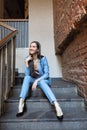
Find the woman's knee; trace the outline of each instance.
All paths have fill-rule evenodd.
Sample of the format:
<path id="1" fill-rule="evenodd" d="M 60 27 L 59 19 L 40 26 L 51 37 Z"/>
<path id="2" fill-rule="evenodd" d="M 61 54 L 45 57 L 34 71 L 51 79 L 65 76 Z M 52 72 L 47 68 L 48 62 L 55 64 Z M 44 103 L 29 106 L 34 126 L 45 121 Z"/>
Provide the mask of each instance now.
<path id="1" fill-rule="evenodd" d="M 38 85 L 43 86 L 41 85 L 45 84 L 49 86 L 50 86 L 50 84 L 48 80 L 40 80 L 38 83 Z"/>
<path id="2" fill-rule="evenodd" d="M 25 75 L 24 80 L 31 81 L 31 76 Z"/>
<path id="3" fill-rule="evenodd" d="M 41 80 L 38 82 L 38 86 L 41 86 L 48 83 L 45 82 L 45 80 Z"/>

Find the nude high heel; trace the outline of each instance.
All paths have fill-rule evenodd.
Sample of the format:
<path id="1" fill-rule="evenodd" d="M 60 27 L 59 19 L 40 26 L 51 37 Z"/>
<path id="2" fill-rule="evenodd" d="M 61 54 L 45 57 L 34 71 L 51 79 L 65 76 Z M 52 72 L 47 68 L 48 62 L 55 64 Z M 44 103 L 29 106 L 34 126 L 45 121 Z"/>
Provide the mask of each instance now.
<path id="1" fill-rule="evenodd" d="M 20 98 L 19 102 L 18 113 L 15 115 L 18 117 L 22 116 L 24 113 L 25 111 L 26 113 L 26 102 L 25 104 L 24 99 Z"/>
<path id="2" fill-rule="evenodd" d="M 63 113 L 61 108 L 57 101 L 54 101 L 55 111 L 56 109 L 56 115 L 60 122 L 61 121 L 63 120 Z"/>

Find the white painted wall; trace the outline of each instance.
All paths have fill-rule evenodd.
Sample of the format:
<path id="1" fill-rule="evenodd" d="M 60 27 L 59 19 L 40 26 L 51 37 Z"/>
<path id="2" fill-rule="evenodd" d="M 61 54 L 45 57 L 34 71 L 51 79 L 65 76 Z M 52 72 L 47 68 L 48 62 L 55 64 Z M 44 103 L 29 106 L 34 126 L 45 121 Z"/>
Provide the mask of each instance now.
<path id="1" fill-rule="evenodd" d="M 17 48 L 16 51 L 16 68 L 18 68 L 18 72 L 20 73 L 24 73 L 25 63 L 24 61 L 26 56 L 28 56 L 29 53 L 28 52 L 29 49 L 27 48 Z"/>
<path id="2" fill-rule="evenodd" d="M 29 0 L 29 43 L 34 40 L 36 40 L 40 42 L 41 44 L 42 55 L 45 55 L 47 57 L 50 69 L 50 77 L 62 77 L 61 63 L 61 59 L 60 55 L 59 57 L 55 55 L 54 42 L 54 38 L 53 21 L 53 5 L 52 0 Z M 28 49 L 24 49 L 20 48 L 21 49 L 17 49 L 16 52 L 17 57 L 16 62 L 16 67 L 19 68 L 19 72 L 23 73 L 24 71 L 24 59 L 28 54 Z"/>
<path id="3" fill-rule="evenodd" d="M 40 42 L 41 43 L 42 53 L 42 54 L 46 56 L 48 60 L 50 68 L 50 76 L 53 77 L 62 77 L 61 64 L 61 57 L 55 56 L 54 43 L 54 38 L 53 21 L 53 3 L 52 1 L 54 0 L 29 0 L 29 42 L 34 41 L 32 40 L 36 40 Z"/>

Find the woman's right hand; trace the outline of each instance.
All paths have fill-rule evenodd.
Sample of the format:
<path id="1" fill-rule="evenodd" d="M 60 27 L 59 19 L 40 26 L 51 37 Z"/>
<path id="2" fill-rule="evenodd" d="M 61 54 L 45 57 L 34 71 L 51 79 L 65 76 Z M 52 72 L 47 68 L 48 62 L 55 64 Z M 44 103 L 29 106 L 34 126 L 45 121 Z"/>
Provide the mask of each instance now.
<path id="1" fill-rule="evenodd" d="M 30 56 L 29 56 L 26 58 L 25 63 L 27 67 L 29 66 L 28 63 L 31 59 L 32 60 L 31 54 Z"/>

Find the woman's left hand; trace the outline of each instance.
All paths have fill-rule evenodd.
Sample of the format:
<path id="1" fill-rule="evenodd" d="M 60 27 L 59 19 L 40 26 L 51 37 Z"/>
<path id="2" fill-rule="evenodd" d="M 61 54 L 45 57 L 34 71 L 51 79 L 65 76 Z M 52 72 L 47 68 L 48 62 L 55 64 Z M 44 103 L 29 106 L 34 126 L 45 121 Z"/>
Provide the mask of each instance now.
<path id="1" fill-rule="evenodd" d="M 35 80 L 35 81 L 32 86 L 32 89 L 33 91 L 36 90 L 37 85 L 38 81 L 39 80 Z"/>

